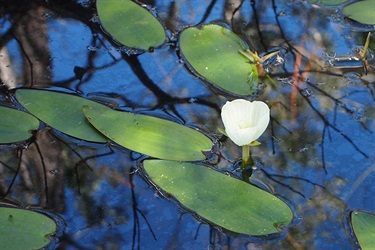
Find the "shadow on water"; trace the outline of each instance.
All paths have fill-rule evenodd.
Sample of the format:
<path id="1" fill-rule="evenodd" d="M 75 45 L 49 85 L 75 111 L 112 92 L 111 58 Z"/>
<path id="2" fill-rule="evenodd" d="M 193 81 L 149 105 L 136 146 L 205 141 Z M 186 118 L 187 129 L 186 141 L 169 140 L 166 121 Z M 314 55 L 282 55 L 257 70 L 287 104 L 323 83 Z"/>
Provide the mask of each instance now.
<path id="1" fill-rule="evenodd" d="M 331 62 L 340 57 L 351 56 L 364 44 L 368 30 L 356 27 L 333 10 L 297 1 L 147 1 L 169 31 L 169 39 L 166 44 L 152 52 L 133 55 L 117 44 L 100 29 L 93 1 L 2 1 L 0 8 L 0 104 L 13 106 L 11 89 L 22 87 L 43 88 L 73 91 L 87 98 L 112 105 L 117 109 L 149 113 L 202 129 L 220 140 L 221 147 L 210 160 L 218 169 L 240 175 L 233 166 L 240 157 L 241 149 L 218 134 L 217 128 L 221 127 L 220 108 L 231 96 L 214 89 L 190 73 L 183 63 L 178 50 L 178 33 L 187 26 L 218 21 L 226 23 L 249 44 L 252 50 L 263 53 L 282 48 L 282 56 L 268 63 L 264 68 L 276 82 L 274 86 L 264 83 L 260 85 L 256 99 L 266 101 L 271 108 L 271 122 L 266 132 L 260 139 L 262 144 L 252 152 L 258 164 L 250 179 L 253 183 L 293 203 L 299 217 L 286 233 L 277 238 L 265 239 L 227 233 L 200 220 L 154 189 L 140 172 L 137 163 L 144 156 L 113 145 L 88 144 L 66 136 L 47 127 L 36 132 L 33 144 L 0 146 L 0 197 L 47 209 L 60 215 L 65 221 L 64 235 L 59 239 L 59 249 L 90 249 L 94 248 L 115 249 L 309 249 L 358 249 L 346 230 L 345 212 L 350 209 L 374 210 L 374 148 L 374 107 L 375 79 L 373 53 L 368 56 L 370 65 L 366 72 L 356 65 L 332 66 Z M 374 41 L 369 47 L 374 50 Z"/>

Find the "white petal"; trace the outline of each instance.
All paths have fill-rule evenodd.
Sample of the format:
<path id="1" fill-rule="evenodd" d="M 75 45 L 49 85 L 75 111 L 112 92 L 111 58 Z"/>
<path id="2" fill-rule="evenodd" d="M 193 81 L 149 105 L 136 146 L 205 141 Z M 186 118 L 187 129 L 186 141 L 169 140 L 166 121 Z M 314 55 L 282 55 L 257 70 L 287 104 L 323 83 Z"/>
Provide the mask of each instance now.
<path id="1" fill-rule="evenodd" d="M 264 132 L 266 129 L 269 123 L 270 119 L 270 110 L 268 106 L 263 102 L 259 101 L 254 101 L 253 104 L 253 119 L 255 122 L 257 131 L 255 135 L 255 139 L 254 140 L 258 139 Z"/>
<path id="2" fill-rule="evenodd" d="M 246 100 L 241 99 L 237 99 L 231 102 L 227 102 L 222 108 L 221 116 L 224 124 L 226 133 L 233 142 L 240 146 L 246 145 L 259 138 L 259 137 L 266 129 L 268 125 L 269 121 L 269 108 L 265 103 L 258 101 L 251 102 Z"/>
<path id="3" fill-rule="evenodd" d="M 251 142 L 255 140 L 255 133 L 257 132 L 256 129 L 252 128 L 244 128 L 246 129 L 241 129 L 233 131 L 228 132 L 226 131 L 228 136 L 233 142 L 239 146 L 242 146 L 250 144 Z"/>
<path id="4" fill-rule="evenodd" d="M 247 119 L 249 119 L 249 110 L 251 110 L 252 104 L 251 102 L 241 99 L 237 99 L 231 102 L 226 102 L 226 103 L 222 108 L 222 118 L 224 125 L 229 124 L 227 125 L 231 124 L 235 127 L 248 123 Z"/>

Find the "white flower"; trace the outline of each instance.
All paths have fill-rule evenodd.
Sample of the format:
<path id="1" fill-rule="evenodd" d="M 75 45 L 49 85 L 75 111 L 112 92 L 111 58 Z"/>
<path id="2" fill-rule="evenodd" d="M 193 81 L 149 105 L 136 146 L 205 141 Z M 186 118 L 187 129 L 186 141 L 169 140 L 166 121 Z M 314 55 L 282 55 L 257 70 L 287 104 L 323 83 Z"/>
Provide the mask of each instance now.
<path id="1" fill-rule="evenodd" d="M 264 102 L 258 101 L 251 102 L 243 99 L 237 99 L 230 102 L 229 101 L 222 107 L 221 116 L 225 127 L 225 131 L 228 137 L 236 144 L 240 146 L 248 145 L 259 138 L 263 134 L 267 127 L 269 123 L 270 117 L 270 110 L 268 106 Z"/>

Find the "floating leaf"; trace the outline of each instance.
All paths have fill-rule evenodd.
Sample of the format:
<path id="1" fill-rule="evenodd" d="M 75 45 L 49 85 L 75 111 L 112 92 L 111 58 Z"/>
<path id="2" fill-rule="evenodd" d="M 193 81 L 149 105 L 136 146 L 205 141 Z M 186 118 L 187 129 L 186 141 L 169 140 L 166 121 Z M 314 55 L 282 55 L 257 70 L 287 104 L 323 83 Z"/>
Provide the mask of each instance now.
<path id="1" fill-rule="evenodd" d="M 39 125 L 39 121 L 31 115 L 25 112 L 10 108 L 0 106 L 0 143 L 11 143 L 26 140 L 32 136 L 30 131 L 38 129 Z"/>
<path id="2" fill-rule="evenodd" d="M 348 1 L 349 0 L 312 0 L 309 2 L 315 3 L 319 3 L 325 5 L 331 6 L 335 6 L 340 5 Z"/>
<path id="3" fill-rule="evenodd" d="M 49 236 L 56 232 L 57 228 L 56 223 L 50 218 L 40 213 L 29 210 L 5 207 L 0 207 L 0 249 L 4 250 L 23 249 L 40 249 L 50 243 Z"/>
<path id="4" fill-rule="evenodd" d="M 181 33 L 180 40 L 180 47 L 184 57 L 187 61 L 197 73 L 207 79 L 208 81 L 225 90 L 241 96 L 250 95 L 254 93 L 257 87 L 258 81 L 258 72 L 255 64 L 249 62 L 249 60 L 238 51 L 247 51 L 247 46 L 238 36 L 228 29 L 218 25 L 211 24 L 203 26 L 201 29 L 193 27 L 188 28 Z"/>
<path id="5" fill-rule="evenodd" d="M 73 95 L 50 91 L 27 89 L 18 89 L 16 92 L 16 99 L 31 113 L 38 118 L 52 127 L 68 135 L 88 141 L 103 143 L 109 141 L 105 137 L 89 124 L 82 112 L 83 105 L 97 106 L 100 107 L 104 105 Z"/>
<path id="6" fill-rule="evenodd" d="M 365 0 L 361 1 L 355 2 L 344 7 L 342 13 L 346 16 L 356 21 L 364 24 L 375 25 L 375 1 L 373 0 Z"/>
<path id="7" fill-rule="evenodd" d="M 357 211 L 355 211 L 351 213 L 351 221 L 353 229 L 362 250 L 367 250 L 374 249 L 375 245 L 375 215 L 368 213 Z"/>
<path id="8" fill-rule="evenodd" d="M 278 233 L 280 229 L 276 225 L 280 226 L 290 223 L 293 218 L 292 210 L 281 200 L 275 196 L 254 186 L 206 167 L 190 163 L 175 162 L 160 160 L 146 160 L 143 164 L 147 173 L 153 182 L 167 192 L 173 195 L 182 205 L 195 212 L 200 216 L 226 229 L 234 232 L 252 235 L 262 235 Z"/>
<path id="9" fill-rule="evenodd" d="M 102 0 L 97 0 L 96 3 L 99 18 L 105 30 L 118 41 L 128 47 L 146 50 L 150 49 L 152 47 L 157 47 L 164 43 L 166 36 L 165 30 L 159 21 L 150 13 L 145 9 L 137 4 L 129 0 L 118 0 L 114 1 Z"/>
<path id="10" fill-rule="evenodd" d="M 187 161 L 202 160 L 206 158 L 202 151 L 209 151 L 212 146 L 212 141 L 207 137 L 201 133 L 195 130 L 176 123 L 158 118 L 140 114 L 136 114 L 125 112 L 116 111 L 106 107 L 91 107 L 85 106 L 83 110 L 87 118 L 93 126 L 109 138 L 120 145 L 137 152 L 151 156 L 163 159 Z"/>

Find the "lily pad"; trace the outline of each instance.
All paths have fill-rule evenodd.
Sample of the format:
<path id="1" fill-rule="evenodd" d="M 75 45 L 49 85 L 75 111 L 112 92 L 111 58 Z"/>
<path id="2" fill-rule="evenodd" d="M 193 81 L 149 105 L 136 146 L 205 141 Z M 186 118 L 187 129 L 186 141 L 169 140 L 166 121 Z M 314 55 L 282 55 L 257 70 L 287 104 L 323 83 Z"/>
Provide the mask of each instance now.
<path id="1" fill-rule="evenodd" d="M 99 18 L 105 30 L 119 42 L 128 47 L 146 50 L 150 49 L 152 47 L 157 47 L 164 43 L 166 36 L 165 30 L 161 24 L 148 10 L 129 0 L 118 0 L 114 1 L 102 0 L 97 0 L 96 4 Z"/>
<path id="2" fill-rule="evenodd" d="M 97 131 L 86 119 L 82 112 L 82 107 L 85 105 L 96 106 L 100 107 L 104 105 L 73 95 L 50 91 L 27 89 L 18 89 L 16 92 L 16 99 L 20 102 L 22 106 L 35 116 L 52 127 L 66 134 L 83 140 L 95 142 L 104 143 L 108 141 L 107 138 Z"/>
<path id="3" fill-rule="evenodd" d="M 110 139 L 122 146 L 137 152 L 158 158 L 164 159 L 186 161 L 204 160 L 206 158 L 202 151 L 210 151 L 212 147 L 212 141 L 203 134 L 195 130 L 179 124 L 166 120 L 150 116 L 139 114 L 135 114 L 126 112 L 116 111 L 106 107 L 90 106 L 84 106 L 83 111 L 87 118 L 94 127 Z"/>
<path id="4" fill-rule="evenodd" d="M 365 0 L 361 1 L 355 2 L 344 7 L 342 13 L 346 16 L 356 21 L 364 24 L 375 25 L 375 1 L 373 0 Z"/>
<path id="5" fill-rule="evenodd" d="M 349 0 L 312 0 L 314 1 L 309 1 L 313 3 L 318 3 L 329 6 L 335 6 L 340 5 L 348 1 Z"/>
<path id="6" fill-rule="evenodd" d="M 57 229 L 56 223 L 49 217 L 40 213 L 29 210 L 5 207 L 0 207 L 0 249 L 4 250 L 23 249 L 40 249 L 50 243 L 50 239 L 49 236 L 55 233 Z"/>
<path id="7" fill-rule="evenodd" d="M 162 160 L 145 160 L 143 164 L 146 171 L 152 181 L 168 193 L 173 195 L 182 205 L 195 212 L 200 216 L 209 221 L 228 230 L 239 233 L 257 236 L 271 234 L 280 232 L 280 226 L 289 224 L 293 218 L 293 213 L 289 206 L 277 197 L 254 186 L 229 176 L 203 166 L 190 163 L 175 162 Z"/>
<path id="8" fill-rule="evenodd" d="M 367 250 L 374 249 L 375 243 L 375 215 L 369 213 L 357 211 L 355 211 L 351 213 L 351 221 L 353 229 L 362 250 Z"/>
<path id="9" fill-rule="evenodd" d="M 28 113 L 11 108 L 0 106 L 0 143 L 4 144 L 17 142 L 29 139 L 32 135 L 30 131 L 38 129 L 39 125 L 39 121 L 34 117 Z"/>
<path id="10" fill-rule="evenodd" d="M 258 73 L 256 65 L 252 63 L 238 51 L 246 51 L 248 48 L 241 38 L 225 27 L 213 24 L 209 24 L 201 28 L 191 27 L 184 30 L 180 36 L 180 45 L 181 51 L 184 57 L 191 66 L 198 74 L 206 79 L 213 84 L 222 89 L 233 93 L 242 96 L 250 95 L 254 93 L 258 84 Z"/>

